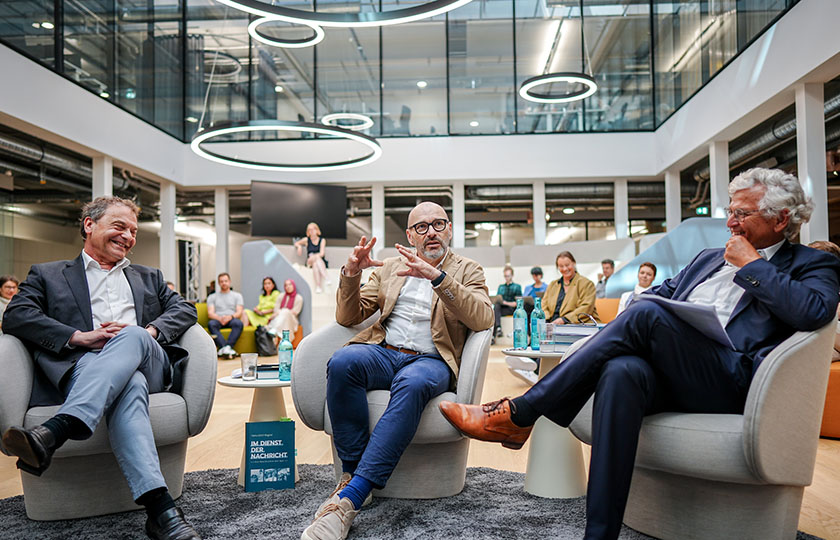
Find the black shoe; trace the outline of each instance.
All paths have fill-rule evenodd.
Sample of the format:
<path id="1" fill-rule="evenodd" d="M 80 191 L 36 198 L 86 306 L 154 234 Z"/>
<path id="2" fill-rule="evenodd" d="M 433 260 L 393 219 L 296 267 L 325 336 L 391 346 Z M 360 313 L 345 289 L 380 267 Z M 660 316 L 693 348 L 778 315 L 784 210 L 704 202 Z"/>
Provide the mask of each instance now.
<path id="1" fill-rule="evenodd" d="M 201 540 L 201 538 L 189 522 L 187 522 L 181 509 L 176 506 L 165 511 L 154 519 L 148 516 L 145 527 L 147 536 L 154 540 Z"/>
<path id="2" fill-rule="evenodd" d="M 55 450 L 55 438 L 52 432 L 46 427 L 40 425 L 29 430 L 19 427 L 11 427 L 2 435 L 2 444 L 4 452 L 18 457 L 17 468 L 39 477 L 50 465 L 52 456 Z"/>

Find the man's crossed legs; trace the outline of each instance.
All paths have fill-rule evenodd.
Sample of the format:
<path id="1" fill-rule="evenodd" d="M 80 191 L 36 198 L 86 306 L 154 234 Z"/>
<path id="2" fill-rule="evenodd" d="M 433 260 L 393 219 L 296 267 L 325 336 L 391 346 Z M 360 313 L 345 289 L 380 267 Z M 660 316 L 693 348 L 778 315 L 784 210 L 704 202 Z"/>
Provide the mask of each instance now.
<path id="1" fill-rule="evenodd" d="M 643 416 L 664 410 L 717 413 L 738 413 L 742 412 L 751 374 L 751 362 L 748 357 L 713 341 L 654 302 L 640 302 L 633 305 L 550 372 L 522 397 L 479 406 L 468 406 L 447 402 L 441 402 L 442 413 L 453 425 L 467 435 L 478 439 L 499 442 L 511 447 L 522 446 L 538 416 L 544 416 L 567 428 L 593 393 L 592 450 L 587 498 L 586 539 L 612 539 L 618 537 L 629 490 Z"/>
<path id="2" fill-rule="evenodd" d="M 340 349 L 332 356 L 327 366 L 327 404 L 333 431 L 333 441 L 344 472 L 341 482 L 331 496 L 319 508 L 314 521 L 302 534 L 302 540 L 336 540 L 345 538 L 354 518 L 373 488 L 383 488 L 416 431 L 423 411 L 430 400 L 449 389 L 450 370 L 439 355 L 413 355 L 391 350 L 379 345 L 353 344 Z M 390 390 L 391 396 L 385 411 L 370 433 L 367 390 Z"/>

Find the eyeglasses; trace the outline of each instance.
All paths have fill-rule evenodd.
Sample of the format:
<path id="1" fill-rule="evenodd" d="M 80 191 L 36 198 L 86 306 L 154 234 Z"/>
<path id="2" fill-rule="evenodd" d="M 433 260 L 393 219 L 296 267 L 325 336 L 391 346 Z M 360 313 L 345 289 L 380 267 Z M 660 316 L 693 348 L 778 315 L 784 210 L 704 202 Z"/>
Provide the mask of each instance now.
<path id="1" fill-rule="evenodd" d="M 730 208 L 726 208 L 725 211 L 727 219 L 734 216 L 739 223 L 743 223 L 747 217 L 760 212 L 760 210 L 755 210 L 747 211 L 739 209 L 734 210 Z"/>
<path id="2" fill-rule="evenodd" d="M 419 222 L 413 225 L 409 226 L 409 228 L 413 229 L 417 234 L 421 235 L 425 235 L 429 230 L 430 226 L 437 232 L 442 232 L 446 228 L 449 223 L 449 220 L 443 219 L 437 219 L 431 222 Z"/>

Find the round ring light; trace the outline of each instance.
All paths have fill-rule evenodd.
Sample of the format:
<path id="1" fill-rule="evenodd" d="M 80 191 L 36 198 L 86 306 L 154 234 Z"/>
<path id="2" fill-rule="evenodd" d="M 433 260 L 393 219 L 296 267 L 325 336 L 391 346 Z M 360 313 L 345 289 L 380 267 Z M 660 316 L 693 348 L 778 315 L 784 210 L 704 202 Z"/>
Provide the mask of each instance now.
<path id="1" fill-rule="evenodd" d="M 242 70 L 242 65 L 240 60 L 236 57 L 228 53 L 216 50 L 212 50 L 204 49 L 202 52 L 204 57 L 205 67 L 205 75 L 204 82 L 210 82 L 211 71 L 213 71 L 213 82 L 219 82 L 223 83 L 235 81 L 236 77 Z M 215 65 L 215 69 L 211 68 Z"/>
<path id="2" fill-rule="evenodd" d="M 284 48 L 302 48 L 316 45 L 322 41 L 325 35 L 324 31 L 320 26 L 308 23 L 300 23 L 310 28 L 314 31 L 313 35 L 309 37 L 301 39 L 291 39 L 285 40 L 273 37 L 260 31 L 259 27 L 264 24 L 274 22 L 288 22 L 281 19 L 269 17 L 264 17 L 251 22 L 248 27 L 248 32 L 251 37 L 256 40 L 267 45 Z"/>
<path id="3" fill-rule="evenodd" d="M 357 113 L 331 113 L 322 117 L 321 122 L 325 125 L 339 127 L 352 131 L 359 131 L 367 129 L 374 125 L 374 121 L 369 117 L 365 115 Z M 340 120 L 346 120 L 357 121 L 358 123 L 340 125 L 338 122 Z"/>
<path id="4" fill-rule="evenodd" d="M 377 27 L 405 23 L 430 18 L 453 10 L 467 4 L 473 0 L 433 0 L 420 5 L 383 12 L 353 13 L 329 13 L 303 10 L 273 5 L 257 0 L 216 0 L 219 2 L 235 9 L 247 12 L 262 17 L 281 20 L 292 23 L 330 27 Z"/>
<path id="5" fill-rule="evenodd" d="M 520 96 L 526 100 L 539 103 L 558 103 L 575 101 L 584 99 L 590 96 L 596 92 L 598 87 L 594 79 L 591 77 L 582 73 L 570 72 L 556 72 L 530 78 L 523 82 L 519 90 Z M 584 85 L 584 88 L 573 92 L 568 92 L 564 94 L 553 94 L 533 92 L 532 88 L 556 82 L 564 82 L 572 84 L 577 83 Z"/>
<path id="6" fill-rule="evenodd" d="M 381 157 L 382 151 L 377 139 L 339 127 L 306 122 L 262 120 L 256 121 L 226 123 L 210 129 L 199 131 L 191 141 L 191 149 L 198 155 L 206 159 L 227 165 L 259 170 L 280 171 L 329 171 L 355 167 L 371 163 Z M 359 158 L 343 161 L 312 164 L 292 164 L 252 161 L 223 155 L 204 148 L 202 144 L 213 138 L 234 133 L 259 132 L 262 131 L 273 131 L 310 133 L 335 136 L 360 143 L 371 149 L 370 153 Z"/>

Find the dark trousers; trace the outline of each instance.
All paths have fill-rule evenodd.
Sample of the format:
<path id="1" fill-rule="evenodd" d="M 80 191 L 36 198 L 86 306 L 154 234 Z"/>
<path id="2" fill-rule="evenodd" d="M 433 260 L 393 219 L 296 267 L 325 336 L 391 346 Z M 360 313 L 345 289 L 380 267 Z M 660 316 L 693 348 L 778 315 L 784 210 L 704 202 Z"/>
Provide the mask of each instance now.
<path id="1" fill-rule="evenodd" d="M 353 474 L 361 476 L 380 488 L 384 486 L 417 430 L 423 410 L 430 400 L 448 390 L 451 372 L 442 358 L 437 354 L 413 355 L 391 350 L 379 345 L 352 344 L 337 350 L 330 359 L 327 368 L 327 406 L 333 430 L 333 440 L 338 456 L 345 464 L 359 462 Z M 390 390 L 390 399 L 385 411 L 370 434 L 367 390 Z"/>
<path id="2" fill-rule="evenodd" d="M 524 397 L 540 413 L 561 426 L 568 426 L 593 393 L 592 449 L 587 497 L 586 539 L 614 539 L 618 537 L 628 496 L 642 420 L 645 415 L 666 411 L 718 413 L 742 413 L 752 371 L 750 358 L 711 340 L 655 303 L 641 301 L 634 304 L 536 384 Z"/>
<path id="3" fill-rule="evenodd" d="M 510 306 L 503 305 L 501 299 L 497 299 L 494 303 L 494 324 L 493 335 L 495 336 L 498 332 L 500 328 L 500 320 L 502 316 L 512 315 L 516 309 Z"/>
<path id="4" fill-rule="evenodd" d="M 243 331 L 243 324 L 241 320 L 233 317 L 226 325 L 222 325 L 218 320 L 212 319 L 208 320 L 208 327 L 218 348 L 220 348 L 226 345 L 233 347 Z M 222 327 L 231 328 L 231 331 L 226 341 L 220 331 Z"/>

